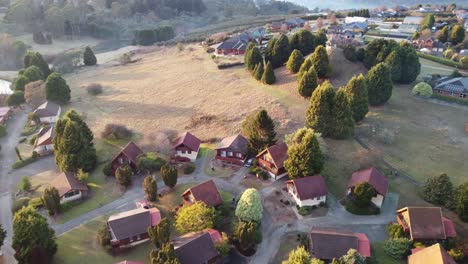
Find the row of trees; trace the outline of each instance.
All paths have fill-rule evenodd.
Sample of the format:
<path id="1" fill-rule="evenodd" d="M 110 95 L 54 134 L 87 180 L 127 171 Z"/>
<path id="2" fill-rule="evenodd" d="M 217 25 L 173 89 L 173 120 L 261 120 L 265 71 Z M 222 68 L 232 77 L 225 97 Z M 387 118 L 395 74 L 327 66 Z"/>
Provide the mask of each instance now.
<path id="1" fill-rule="evenodd" d="M 369 9 L 358 9 L 360 10 L 356 10 L 348 12 L 347 16 L 352 17 L 356 16 L 361 17 L 365 17 L 369 18 L 370 16 L 370 14 Z"/>
<path id="2" fill-rule="evenodd" d="M 249 44 L 246 50 L 245 57 L 245 64 L 247 68 L 255 79 L 262 82 L 262 83 L 270 85 L 276 82 L 275 74 L 272 66 L 270 62 L 264 65 L 264 61 L 259 49 L 258 49 L 254 43 L 249 43 Z"/>
<path id="3" fill-rule="evenodd" d="M 450 31 L 448 26 L 443 27 L 440 31 L 437 32 L 437 37 L 440 42 L 444 43 L 448 41 L 455 45 L 463 42 L 465 38 L 465 30 L 463 26 L 464 25 L 462 25 L 457 24 L 452 26 Z"/>

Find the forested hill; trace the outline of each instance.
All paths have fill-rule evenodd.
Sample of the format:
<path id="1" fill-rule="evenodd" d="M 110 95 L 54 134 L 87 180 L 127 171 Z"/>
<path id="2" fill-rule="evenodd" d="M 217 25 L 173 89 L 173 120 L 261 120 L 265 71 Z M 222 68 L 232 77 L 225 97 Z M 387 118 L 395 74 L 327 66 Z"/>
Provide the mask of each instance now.
<path id="1" fill-rule="evenodd" d="M 325 9 L 332 9 L 340 10 L 338 9 L 369 8 L 373 8 L 381 6 L 385 6 L 390 7 L 398 5 L 402 5 L 411 6 L 421 4 L 448 4 L 452 3 L 461 4 L 466 3 L 466 1 L 442 0 L 383 0 L 336 0 L 332 1 L 314 0 L 289 0 L 296 4 L 305 6 L 311 10 L 316 8 Z"/>

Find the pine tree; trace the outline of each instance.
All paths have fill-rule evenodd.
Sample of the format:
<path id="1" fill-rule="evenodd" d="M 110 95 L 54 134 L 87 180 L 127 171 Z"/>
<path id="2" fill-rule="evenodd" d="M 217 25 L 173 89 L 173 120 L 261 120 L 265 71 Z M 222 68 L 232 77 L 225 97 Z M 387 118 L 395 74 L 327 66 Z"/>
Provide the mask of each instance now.
<path id="1" fill-rule="evenodd" d="M 351 109 L 347 94 L 344 89 L 339 89 L 335 96 L 335 99 L 333 111 L 334 116 L 333 125 L 333 129 L 331 137 L 337 139 L 343 139 L 348 137 L 352 135 L 354 131 L 354 126 L 353 113 Z"/>
<path id="2" fill-rule="evenodd" d="M 68 102 L 69 102 L 70 98 L 71 98 L 70 93 L 71 92 L 69 87 L 66 82 L 61 76 L 59 73 L 55 73 L 50 74 L 46 81 L 45 85 L 46 87 L 46 96 L 47 100 L 49 100 L 59 104 L 64 104 Z"/>
<path id="3" fill-rule="evenodd" d="M 88 45 L 85 49 L 83 56 L 83 61 L 86 66 L 92 66 L 97 64 L 97 59 L 92 50 Z"/>
<path id="4" fill-rule="evenodd" d="M 324 164 L 324 157 L 321 151 L 319 143 L 313 130 L 311 129 L 302 128 L 295 133 L 291 142 L 288 146 L 288 157 L 284 164 L 284 166 L 290 178 L 295 179 L 303 177 L 310 176 L 320 173 L 322 171 Z"/>
<path id="5" fill-rule="evenodd" d="M 399 83 L 407 84 L 411 83 L 416 80 L 421 71 L 421 65 L 419 61 L 419 58 L 414 47 L 410 46 L 412 45 L 403 41 L 400 45 L 401 63 L 401 77 Z"/>
<path id="6" fill-rule="evenodd" d="M 172 243 L 166 243 L 161 246 L 161 249 L 157 250 L 153 249 L 150 254 L 150 263 L 153 264 L 180 264 L 180 263 L 175 253 L 174 247 Z"/>
<path id="7" fill-rule="evenodd" d="M 366 86 L 366 82 L 364 77 L 361 73 L 359 76 L 354 76 L 348 83 L 344 88 L 347 94 L 349 99 L 354 121 L 359 122 L 364 119 L 369 110 L 368 107 L 369 104 L 368 99 L 368 94 Z"/>
<path id="8" fill-rule="evenodd" d="M 371 69 L 368 73 L 366 77 L 366 85 L 368 90 L 368 94 L 369 104 L 373 106 L 385 104 L 390 98 L 392 94 L 393 85 L 392 82 L 389 68 L 383 63 L 379 63 Z"/>
<path id="9" fill-rule="evenodd" d="M 50 71 L 48 63 L 43 59 L 42 55 L 38 52 L 32 52 L 30 51 L 25 55 L 24 60 L 24 67 L 27 68 L 31 66 L 36 66 L 42 71 L 44 79 L 45 78 L 46 78 L 50 75 L 51 71 Z"/>
<path id="10" fill-rule="evenodd" d="M 249 71 L 253 71 L 255 66 L 260 63 L 263 63 L 263 58 L 259 50 L 255 45 L 253 48 L 251 48 L 247 56 L 248 60 L 246 61 L 248 62 L 246 65 Z"/>
<path id="11" fill-rule="evenodd" d="M 280 36 L 275 43 L 272 54 L 272 59 L 271 61 L 273 68 L 277 68 L 283 66 L 284 63 L 286 63 L 290 55 L 291 50 L 290 49 L 289 42 L 287 37 L 285 34 L 281 34 Z"/>
<path id="12" fill-rule="evenodd" d="M 276 81 L 276 79 L 274 71 L 271 63 L 269 62 L 268 62 L 265 68 L 263 75 L 261 79 L 262 83 L 270 85 L 275 83 Z"/>
<path id="13" fill-rule="evenodd" d="M 256 45 L 252 42 L 250 42 L 247 46 L 246 50 L 244 54 L 244 64 L 246 65 L 247 69 L 250 69 L 251 65 L 250 67 L 250 61 L 249 61 L 251 56 L 250 52 L 255 46 Z"/>
<path id="14" fill-rule="evenodd" d="M 249 153 L 256 154 L 268 147 L 274 145 L 276 142 L 276 136 L 275 125 L 273 120 L 268 114 L 266 110 L 261 110 L 248 116 L 242 124 L 242 134 L 248 139 L 248 143 Z"/>
<path id="15" fill-rule="evenodd" d="M 45 189 L 43 194 L 41 198 L 42 202 L 42 203 L 47 210 L 49 214 L 49 215 L 53 215 L 59 212 L 60 210 L 60 197 L 57 189 L 53 187 L 49 187 Z"/>
<path id="16" fill-rule="evenodd" d="M 399 49 L 391 52 L 389 56 L 387 57 L 385 61 L 388 66 L 389 66 L 391 74 L 392 81 L 395 82 L 399 82 L 401 78 L 402 73 L 401 64 L 401 60 L 400 51 Z"/>
<path id="17" fill-rule="evenodd" d="M 294 33 L 289 39 L 289 43 L 291 50 L 300 50 L 301 46 L 300 41 L 300 37 L 298 33 Z"/>
<path id="18" fill-rule="evenodd" d="M 463 26 L 457 24 L 452 27 L 449 38 L 450 42 L 452 42 L 452 44 L 455 44 L 462 43 L 465 38 L 465 30 L 463 27 Z"/>
<path id="19" fill-rule="evenodd" d="M 173 166 L 167 165 L 165 165 L 161 167 L 161 174 L 165 185 L 171 188 L 175 187 L 177 183 L 178 175 L 177 169 Z"/>
<path id="20" fill-rule="evenodd" d="M 257 231 L 256 232 L 257 226 L 256 222 L 250 221 L 252 222 L 247 222 L 241 221 L 237 226 L 235 233 L 235 237 L 236 237 L 239 243 L 240 248 L 244 251 L 245 251 L 254 247 L 256 242 L 256 239 L 255 239 Z"/>
<path id="21" fill-rule="evenodd" d="M 444 43 L 448 41 L 449 33 L 448 26 L 444 26 L 438 33 L 437 37 L 439 41 L 439 42 Z"/>
<path id="22" fill-rule="evenodd" d="M 263 63 L 259 63 L 259 65 L 258 63 L 254 72 L 254 78 L 259 81 L 261 81 L 264 71 L 264 68 Z"/>
<path id="23" fill-rule="evenodd" d="M 300 95 L 307 98 L 310 97 L 318 85 L 318 79 L 317 74 L 314 68 L 312 66 L 306 73 L 301 76 L 303 77 L 299 79 L 299 85 L 298 90 Z"/>
<path id="24" fill-rule="evenodd" d="M 324 46 L 319 46 L 314 50 L 316 51 L 312 54 L 311 59 L 312 64 L 316 71 L 319 78 L 324 78 L 328 77 L 329 72 L 330 68 L 329 60 L 327 52 Z"/>
<path id="25" fill-rule="evenodd" d="M 170 237 L 171 225 L 168 219 L 166 218 L 162 218 L 161 220 L 156 226 L 152 227 L 148 227 L 148 234 L 151 240 L 151 241 L 156 248 L 161 248 L 162 246 L 170 241 Z"/>
<path id="26" fill-rule="evenodd" d="M 301 79 L 303 74 L 309 71 L 310 68 L 313 67 L 313 63 L 312 62 L 311 57 L 310 57 L 306 59 L 305 60 L 302 64 L 297 74 L 298 81 L 300 79 Z"/>
<path id="27" fill-rule="evenodd" d="M 126 188 L 130 186 L 132 181 L 131 182 L 131 177 L 133 174 L 132 168 L 127 164 L 123 164 L 115 170 L 115 177 L 118 183 L 122 186 Z"/>
<path id="28" fill-rule="evenodd" d="M 323 84 L 316 88 L 311 97 L 309 107 L 306 113 L 306 119 L 305 123 L 306 127 L 311 128 L 315 131 L 322 134 L 323 137 L 327 137 L 331 135 L 333 127 L 334 117 L 333 110 L 334 106 L 335 94 L 335 89 L 329 81 L 323 82 Z"/>
<path id="29" fill-rule="evenodd" d="M 153 176 L 149 175 L 145 177 L 143 183 L 143 189 L 145 193 L 147 201 L 154 202 L 157 200 L 157 183 Z"/>
<path id="30" fill-rule="evenodd" d="M 277 41 L 277 38 L 272 38 L 268 41 L 265 53 L 265 61 L 272 61 L 274 56 L 273 53 L 274 48 Z"/>
<path id="31" fill-rule="evenodd" d="M 316 35 L 315 40 L 316 44 L 315 42 L 316 47 L 319 46 L 326 46 L 327 38 L 326 32 L 325 29 L 320 29 Z"/>
<path id="32" fill-rule="evenodd" d="M 302 29 L 297 33 L 295 33 L 299 35 L 299 50 L 303 53 L 301 54 L 305 55 L 309 54 L 315 50 L 315 46 L 316 42 L 315 37 L 309 30 Z"/>
<path id="33" fill-rule="evenodd" d="M 291 54 L 287 63 L 287 69 L 293 73 L 297 73 L 299 70 L 304 61 L 304 58 L 302 54 L 299 50 L 295 49 Z"/>

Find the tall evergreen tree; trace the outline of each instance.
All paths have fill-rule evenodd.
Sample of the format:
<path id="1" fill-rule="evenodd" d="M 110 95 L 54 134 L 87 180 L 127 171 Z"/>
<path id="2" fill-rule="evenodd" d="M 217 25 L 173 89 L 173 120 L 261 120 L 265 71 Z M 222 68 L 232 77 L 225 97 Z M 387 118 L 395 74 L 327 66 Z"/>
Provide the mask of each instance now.
<path id="1" fill-rule="evenodd" d="M 425 16 L 421 24 L 421 30 L 428 29 L 432 29 L 433 26 L 435 22 L 435 18 L 433 14 L 429 14 Z"/>
<path id="2" fill-rule="evenodd" d="M 88 45 L 85 49 L 83 56 L 83 61 L 86 66 L 92 66 L 97 64 L 97 59 L 92 50 Z"/>
<path id="3" fill-rule="evenodd" d="M 297 73 L 299 70 L 304 61 L 304 58 L 300 50 L 295 49 L 291 54 L 287 63 L 287 69 L 293 73 Z"/>
<path id="4" fill-rule="evenodd" d="M 265 52 L 265 61 L 272 61 L 274 56 L 273 53 L 274 48 L 277 41 L 277 38 L 272 38 L 268 41 L 267 46 Z"/>
<path id="5" fill-rule="evenodd" d="M 53 215 L 59 212 L 60 210 L 60 197 L 57 189 L 53 187 L 49 187 L 45 189 L 43 194 L 41 198 L 42 202 L 42 203 L 47 210 L 49 214 L 49 215 Z"/>
<path id="6" fill-rule="evenodd" d="M 300 37 L 298 33 L 294 33 L 289 39 L 289 43 L 291 50 L 300 50 L 301 46 L 300 39 Z"/>
<path id="7" fill-rule="evenodd" d="M 368 90 L 368 94 L 369 104 L 373 106 L 381 105 L 387 102 L 390 98 L 392 94 L 393 85 L 391 80 L 390 71 L 387 65 L 383 63 L 379 63 L 371 69 L 368 73 L 366 77 L 366 85 Z"/>
<path id="8" fill-rule="evenodd" d="M 299 35 L 299 50 L 305 55 L 309 54 L 315 50 L 315 41 L 316 43 L 315 36 L 308 30 L 303 29 L 296 33 L 297 34 Z"/>
<path id="9" fill-rule="evenodd" d="M 463 221 L 468 222 L 468 182 L 465 182 L 457 187 L 455 191 L 455 199 L 454 203 L 455 211 L 458 215 Z"/>
<path id="10" fill-rule="evenodd" d="M 262 83 L 270 85 L 275 83 L 276 81 L 276 79 L 274 71 L 271 63 L 269 61 L 266 66 L 261 79 Z"/>
<path id="11" fill-rule="evenodd" d="M 255 43 L 251 42 L 250 41 L 246 48 L 244 55 L 244 64 L 246 65 L 247 69 L 251 69 L 249 68 L 250 66 L 250 61 L 249 61 L 251 54 L 250 56 L 250 51 L 255 47 Z"/>
<path id="12" fill-rule="evenodd" d="M 448 26 L 444 26 L 438 33 L 437 37 L 439 41 L 440 42 L 444 43 L 448 41 L 449 33 Z"/>
<path id="13" fill-rule="evenodd" d="M 316 88 L 311 97 L 309 106 L 306 113 L 306 119 L 305 123 L 306 127 L 314 129 L 317 132 L 322 134 L 322 136 L 327 137 L 331 135 L 333 127 L 334 117 L 333 110 L 334 106 L 335 94 L 335 89 L 329 81 L 327 81 Z"/>
<path id="14" fill-rule="evenodd" d="M 369 104 L 368 99 L 368 95 L 365 78 L 361 73 L 359 76 L 354 76 L 348 83 L 344 88 L 347 94 L 350 101 L 350 104 L 353 115 L 354 122 L 359 122 L 364 119 L 369 110 L 368 107 Z"/>
<path id="15" fill-rule="evenodd" d="M 249 153 L 256 154 L 268 147 L 274 145 L 276 142 L 276 136 L 275 125 L 273 120 L 268 114 L 266 110 L 260 110 L 249 115 L 242 124 L 242 134 L 248 139 L 248 143 Z"/>
<path id="16" fill-rule="evenodd" d="M 411 83 L 416 80 L 417 77 L 420 73 L 421 69 L 421 65 L 417 54 L 415 49 L 409 43 L 403 42 L 400 44 L 401 64 L 401 77 L 399 83 L 407 84 Z"/>
<path id="17" fill-rule="evenodd" d="M 427 178 L 422 189 L 422 195 L 424 200 L 431 203 L 436 205 L 440 205 L 450 207 L 452 203 L 454 190 L 453 185 L 448 175 L 444 173 L 437 177 Z"/>
<path id="18" fill-rule="evenodd" d="M 169 165 L 163 165 L 161 168 L 161 174 L 165 185 L 171 188 L 175 187 L 177 183 L 178 175 L 177 169 L 173 166 Z"/>
<path id="19" fill-rule="evenodd" d="M 133 174 L 132 168 L 127 164 L 123 164 L 117 168 L 115 172 L 115 177 L 118 183 L 122 186 L 126 188 L 130 186 L 132 181 L 131 178 L 131 177 Z"/>
<path id="20" fill-rule="evenodd" d="M 254 71 L 253 75 L 256 80 L 261 81 L 264 71 L 264 68 L 263 63 L 258 63 Z"/>
<path id="21" fill-rule="evenodd" d="M 64 104 L 68 102 L 69 102 L 70 98 L 71 98 L 70 93 L 71 92 L 69 87 L 66 82 L 61 76 L 59 73 L 51 73 L 47 79 L 45 84 L 46 88 L 46 96 L 47 100 L 49 100 L 59 104 Z"/>
<path id="22" fill-rule="evenodd" d="M 244 251 L 245 251 L 254 247 L 256 243 L 257 225 L 256 223 L 252 221 L 248 222 L 241 221 L 237 226 L 235 233 L 235 237 L 236 237 L 239 243 L 240 248 Z"/>
<path id="23" fill-rule="evenodd" d="M 48 63 L 43 59 L 42 55 L 38 52 L 34 52 L 30 51 L 25 55 L 24 60 L 24 67 L 27 68 L 31 66 L 36 66 L 42 71 L 44 78 L 46 78 L 50 75 L 51 71 L 50 71 Z"/>
<path id="24" fill-rule="evenodd" d="M 299 79 L 299 85 L 298 90 L 300 95 L 307 98 L 310 97 L 318 85 L 318 77 L 314 67 L 311 67 L 306 73 L 301 76 L 303 77 Z"/>
<path id="25" fill-rule="evenodd" d="M 252 48 L 251 48 L 247 56 L 248 58 L 248 62 L 246 65 L 248 69 L 248 70 L 252 71 L 257 64 L 263 63 L 263 58 L 258 48 L 256 46 Z"/>
<path id="26" fill-rule="evenodd" d="M 315 46 L 324 46 L 325 48 L 328 39 L 327 38 L 326 32 L 325 29 L 320 29 L 316 35 L 315 40 Z"/>
<path id="27" fill-rule="evenodd" d="M 333 130 L 330 136 L 336 139 L 343 139 L 348 137 L 352 135 L 354 131 L 354 126 L 353 113 L 351 109 L 347 94 L 344 89 L 339 89 L 335 96 L 334 107 L 332 111 L 334 115 L 333 125 Z"/>
<path id="28" fill-rule="evenodd" d="M 314 50 L 316 51 L 312 54 L 311 59 L 312 64 L 316 71 L 319 78 L 327 78 L 330 70 L 330 67 L 328 55 L 326 50 L 324 46 L 319 46 Z"/>
<path id="29" fill-rule="evenodd" d="M 143 183 L 143 189 L 145 193 L 146 199 L 151 202 L 155 202 L 157 199 L 157 183 L 153 176 L 149 175 L 145 177 Z"/>
<path id="30" fill-rule="evenodd" d="M 305 59 L 300 68 L 297 74 L 298 81 L 300 79 L 301 79 L 303 74 L 309 71 L 310 68 L 313 67 L 313 63 L 312 62 L 311 57 L 309 57 Z"/>
<path id="31" fill-rule="evenodd" d="M 454 44 L 462 43 L 465 38 L 465 30 L 463 27 L 463 26 L 457 24 L 453 26 L 450 32 L 449 40 Z"/>
<path id="32" fill-rule="evenodd" d="M 319 143 L 313 130 L 311 129 L 302 128 L 295 133 L 288 147 L 288 157 L 284 164 L 284 166 L 290 178 L 295 179 L 314 175 L 319 173 L 322 171 L 324 164 L 324 157 L 321 151 Z"/>
<path id="33" fill-rule="evenodd" d="M 168 219 L 166 218 L 162 218 L 161 220 L 156 226 L 152 227 L 148 227 L 148 234 L 151 240 L 151 241 L 156 248 L 161 248 L 162 246 L 170 241 L 170 237 L 171 225 Z"/>
<path id="34" fill-rule="evenodd" d="M 151 264 L 180 264 L 180 263 L 175 253 L 174 247 L 172 243 L 167 243 L 162 245 L 161 249 L 153 249 L 150 254 L 150 260 Z"/>
<path id="35" fill-rule="evenodd" d="M 291 52 L 289 44 L 289 40 L 285 34 L 281 34 L 280 36 L 275 43 L 274 47 L 273 48 L 271 64 L 272 64 L 273 68 L 277 68 L 283 66 L 284 63 L 286 63 L 289 57 Z"/>
<path id="36" fill-rule="evenodd" d="M 401 66 L 402 66 L 401 58 L 400 53 L 400 48 L 396 50 L 392 51 L 385 61 L 388 66 L 389 66 L 391 74 L 392 81 L 395 82 L 399 82 L 401 78 L 402 72 Z"/>

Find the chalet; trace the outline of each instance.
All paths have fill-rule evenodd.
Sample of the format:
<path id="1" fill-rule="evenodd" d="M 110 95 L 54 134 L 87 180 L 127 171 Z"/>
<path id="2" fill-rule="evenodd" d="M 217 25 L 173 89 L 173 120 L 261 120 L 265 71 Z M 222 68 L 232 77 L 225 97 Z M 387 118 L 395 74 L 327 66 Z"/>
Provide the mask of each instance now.
<path id="1" fill-rule="evenodd" d="M 348 231 L 324 228 L 312 228 L 310 235 L 311 240 L 310 247 L 310 253 L 316 258 L 329 261 L 335 258 L 337 259 L 346 254 L 350 248 L 357 250 L 360 255 L 367 258 L 371 256 L 370 243 L 366 235 L 362 233 L 355 233 Z"/>
<path id="2" fill-rule="evenodd" d="M 41 155 L 45 155 L 53 153 L 54 149 L 53 139 L 54 135 L 54 126 L 52 125 L 50 126 L 42 127 L 37 135 L 37 139 L 36 139 L 34 151 Z"/>
<path id="3" fill-rule="evenodd" d="M 292 18 L 284 21 L 284 25 L 285 24 L 287 25 L 289 30 L 293 29 L 294 28 L 301 28 L 305 26 L 306 21 L 300 18 Z"/>
<path id="4" fill-rule="evenodd" d="M 174 152 L 173 156 L 176 161 L 183 162 L 188 162 L 186 161 L 194 162 L 197 158 L 200 147 L 201 141 L 197 137 L 186 131 L 183 135 L 176 139 L 174 143 L 172 148 Z"/>
<path id="5" fill-rule="evenodd" d="M 247 157 L 247 150 L 248 142 L 242 135 L 238 134 L 238 135 L 233 136 L 223 139 L 220 144 L 216 148 L 216 154 L 215 159 L 225 162 L 238 165 L 242 165 Z"/>
<path id="6" fill-rule="evenodd" d="M 353 173 L 348 185 L 347 195 L 351 195 L 353 192 L 355 186 L 366 182 L 370 184 L 375 190 L 376 194 L 371 200 L 371 202 L 380 209 L 387 194 L 389 185 L 386 177 L 375 168 L 372 167 L 367 169 L 358 171 Z"/>
<path id="7" fill-rule="evenodd" d="M 256 157 L 258 161 L 258 166 L 268 172 L 268 173 L 274 181 L 288 175 L 286 171 L 283 164 L 285 160 L 286 160 L 288 156 L 287 154 L 288 148 L 287 144 L 283 143 L 278 143 L 272 146 L 271 146 L 259 153 Z"/>
<path id="8" fill-rule="evenodd" d="M 40 121 L 41 124 L 48 124 L 57 122 L 60 116 L 61 112 L 61 106 L 55 103 L 48 101 L 46 101 L 46 102 L 39 106 L 33 113 L 37 116 Z"/>
<path id="9" fill-rule="evenodd" d="M 12 112 L 10 107 L 0 107 L 0 125 L 5 125 L 6 121 L 10 119 L 11 115 Z"/>
<path id="10" fill-rule="evenodd" d="M 452 237 L 456 237 L 456 233 L 453 222 L 442 215 L 441 207 L 406 207 L 397 211 L 397 223 L 402 226 L 403 230 L 408 233 L 413 241 L 443 240 Z"/>
<path id="11" fill-rule="evenodd" d="M 288 27 L 286 25 L 284 26 L 283 27 L 284 23 L 282 22 L 274 21 L 276 22 L 272 22 L 271 25 L 270 30 L 273 32 L 277 32 L 281 31 L 286 28 Z"/>
<path id="12" fill-rule="evenodd" d="M 252 39 L 250 35 L 246 32 L 244 32 L 236 36 L 234 36 L 226 40 L 216 47 L 216 53 L 220 55 L 242 55 L 244 54 L 249 43 Z"/>
<path id="13" fill-rule="evenodd" d="M 119 167 L 123 164 L 128 164 L 134 171 L 138 171 L 137 164 L 137 157 L 141 154 L 143 154 L 143 152 L 134 142 L 130 142 L 112 159 L 114 160 L 111 161 L 113 173 Z"/>
<path id="14" fill-rule="evenodd" d="M 78 180 L 75 173 L 69 172 L 62 173 L 50 183 L 58 191 L 60 198 L 60 202 L 61 204 L 81 199 L 88 195 L 88 189 L 87 185 L 80 182 Z"/>
<path id="15" fill-rule="evenodd" d="M 429 247 L 423 248 L 416 248 L 412 250 L 412 254 L 408 258 L 408 264 L 457 264 L 454 260 L 446 251 L 441 244 L 437 243 Z"/>
<path id="16" fill-rule="evenodd" d="M 328 192 L 326 184 L 322 176 L 318 175 L 314 176 L 311 176 L 300 178 L 293 180 L 287 181 L 286 184 L 288 192 L 293 198 L 298 206 L 302 207 L 305 206 L 317 206 L 326 203 Z"/>
<path id="17" fill-rule="evenodd" d="M 221 205 L 223 202 L 222 198 L 213 180 L 209 180 L 190 188 L 182 194 L 183 200 L 185 204 L 191 204 L 195 203 L 199 201 L 204 202 L 206 205 L 214 207 Z"/>
<path id="18" fill-rule="evenodd" d="M 468 77 L 459 77 L 457 78 L 448 78 L 444 81 L 443 82 L 439 82 L 433 89 L 434 93 L 436 93 L 448 96 L 460 98 L 467 100 L 468 100 Z"/>
<path id="19" fill-rule="evenodd" d="M 159 210 L 155 207 L 147 209 L 143 208 L 139 208 L 113 215 L 109 217 L 107 224 L 111 237 L 111 244 L 113 248 L 124 248 L 134 246 L 140 244 L 149 240 L 148 229 L 150 227 L 156 226 L 161 220 L 161 215 Z"/>
<path id="20" fill-rule="evenodd" d="M 175 253 L 178 259 L 181 264 L 209 264 L 220 263 L 221 258 L 218 252 L 215 247 L 215 245 L 209 232 L 192 232 L 176 238 L 172 241 L 174 247 Z"/>

